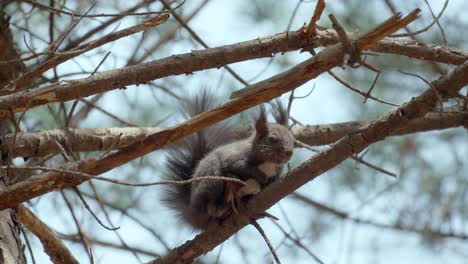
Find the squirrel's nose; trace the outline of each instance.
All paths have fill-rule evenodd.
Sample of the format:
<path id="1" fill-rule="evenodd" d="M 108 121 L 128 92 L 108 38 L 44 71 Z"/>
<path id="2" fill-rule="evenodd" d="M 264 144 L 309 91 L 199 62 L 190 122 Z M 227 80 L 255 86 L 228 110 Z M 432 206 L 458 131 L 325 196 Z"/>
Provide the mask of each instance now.
<path id="1" fill-rule="evenodd" d="M 285 150 L 284 154 L 285 152 L 285 156 L 286 155 L 289 157 L 293 156 L 292 155 L 292 150 Z"/>

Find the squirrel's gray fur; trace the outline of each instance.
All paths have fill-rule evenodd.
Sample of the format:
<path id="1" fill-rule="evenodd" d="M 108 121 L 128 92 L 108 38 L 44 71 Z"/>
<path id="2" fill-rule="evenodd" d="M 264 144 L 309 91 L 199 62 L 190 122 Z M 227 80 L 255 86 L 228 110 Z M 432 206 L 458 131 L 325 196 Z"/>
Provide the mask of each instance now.
<path id="1" fill-rule="evenodd" d="M 168 152 L 166 180 L 187 180 L 195 177 L 214 176 L 232 177 L 246 181 L 252 178 L 262 188 L 274 181 L 281 173 L 283 165 L 291 158 L 294 142 L 293 138 L 287 127 L 288 115 L 280 103 L 276 102 L 273 106 L 273 115 L 278 123 L 267 123 L 265 109 L 261 107 L 260 116 L 256 119 L 254 133 L 245 139 L 237 139 L 233 127 L 217 124 L 204 129 L 193 135 L 185 138 Z M 163 201 L 180 215 L 181 219 L 196 228 L 204 229 L 212 223 L 219 221 L 231 207 L 226 200 L 227 183 L 223 180 L 204 180 L 185 185 L 168 185 Z M 186 114 L 191 117 L 215 107 L 213 96 L 206 91 L 191 101 L 187 101 L 184 107 Z"/>

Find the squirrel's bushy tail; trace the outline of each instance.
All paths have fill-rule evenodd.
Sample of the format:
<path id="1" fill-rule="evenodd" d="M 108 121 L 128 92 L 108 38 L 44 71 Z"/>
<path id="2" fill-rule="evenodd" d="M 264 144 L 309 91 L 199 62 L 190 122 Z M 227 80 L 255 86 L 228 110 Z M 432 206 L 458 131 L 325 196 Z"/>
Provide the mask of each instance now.
<path id="1" fill-rule="evenodd" d="M 216 147 L 229 143 L 234 140 L 236 136 L 234 130 L 223 124 L 217 124 L 206 128 L 192 135 L 186 137 L 180 140 L 169 149 L 166 162 L 167 166 L 167 171 L 164 176 L 165 180 L 175 181 L 190 180 L 199 161 L 208 153 Z M 183 185 L 169 185 L 165 188 L 162 201 L 167 206 L 175 211 L 182 220 L 196 227 L 205 226 L 210 219 L 207 215 L 201 215 L 190 207 L 191 188 L 192 184 L 185 184 Z M 216 107 L 214 96 L 206 91 L 204 91 L 192 99 L 184 101 L 182 107 L 183 112 L 186 117 L 190 118 L 213 108 Z"/>

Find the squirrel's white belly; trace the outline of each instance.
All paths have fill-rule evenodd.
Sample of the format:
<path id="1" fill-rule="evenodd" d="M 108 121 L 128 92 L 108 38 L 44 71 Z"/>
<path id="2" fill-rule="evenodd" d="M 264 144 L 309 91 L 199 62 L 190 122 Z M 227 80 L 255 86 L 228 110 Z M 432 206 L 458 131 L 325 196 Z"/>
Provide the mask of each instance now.
<path id="1" fill-rule="evenodd" d="M 265 162 L 261 164 L 256 167 L 261 171 L 268 177 L 272 177 L 277 175 L 278 174 L 278 170 L 280 166 L 278 164 L 271 162 Z"/>

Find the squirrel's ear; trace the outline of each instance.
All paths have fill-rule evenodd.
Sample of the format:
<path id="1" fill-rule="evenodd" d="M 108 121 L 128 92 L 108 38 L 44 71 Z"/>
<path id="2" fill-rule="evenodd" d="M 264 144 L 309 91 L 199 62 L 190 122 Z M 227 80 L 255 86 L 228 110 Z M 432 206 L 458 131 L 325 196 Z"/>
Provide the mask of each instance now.
<path id="1" fill-rule="evenodd" d="M 272 112 L 273 116 L 277 123 L 282 125 L 286 127 L 288 127 L 288 125 L 289 115 L 287 110 L 281 102 L 281 101 L 277 99 L 271 104 L 272 106 Z"/>
<path id="2" fill-rule="evenodd" d="M 267 121 L 266 113 L 264 105 L 262 105 L 264 104 L 260 105 L 260 114 L 256 121 L 255 126 L 256 131 L 258 136 L 262 137 L 267 135 L 268 134 Z"/>

